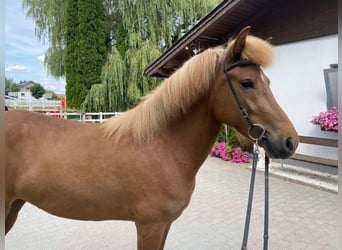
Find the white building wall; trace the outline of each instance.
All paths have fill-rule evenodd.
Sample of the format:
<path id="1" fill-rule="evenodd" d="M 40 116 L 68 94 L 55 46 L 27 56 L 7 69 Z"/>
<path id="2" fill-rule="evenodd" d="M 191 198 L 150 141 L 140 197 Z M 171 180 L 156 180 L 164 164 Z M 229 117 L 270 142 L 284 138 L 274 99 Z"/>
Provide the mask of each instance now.
<path id="1" fill-rule="evenodd" d="M 320 130 L 319 126 L 311 124 L 310 121 L 314 116 L 327 109 L 326 104 L 326 93 L 323 69 L 329 68 L 329 64 L 338 64 L 338 35 L 334 35 L 277 46 L 275 52 L 274 64 L 269 68 L 264 70 L 271 80 L 271 88 L 276 98 L 281 106 L 286 112 L 296 128 L 299 135 L 332 138 L 337 138 L 337 133 L 333 132 L 324 132 Z M 299 153 L 328 158 L 337 159 L 337 148 L 324 147 L 301 144 L 297 151 Z"/>
<path id="2" fill-rule="evenodd" d="M 19 100 L 29 100 L 33 98 L 35 99 L 36 98 L 32 97 L 31 92 L 10 92 L 9 91 L 8 96 L 15 98 Z"/>

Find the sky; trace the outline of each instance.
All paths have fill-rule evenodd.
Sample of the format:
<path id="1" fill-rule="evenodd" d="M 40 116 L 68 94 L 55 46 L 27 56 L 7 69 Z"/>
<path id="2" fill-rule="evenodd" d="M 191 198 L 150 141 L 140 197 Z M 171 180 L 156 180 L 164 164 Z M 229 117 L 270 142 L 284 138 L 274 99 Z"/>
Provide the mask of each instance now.
<path id="1" fill-rule="evenodd" d="M 5 0 L 5 44 L 4 48 L 5 52 L 5 77 L 13 79 L 17 84 L 21 81 L 33 81 L 42 85 L 46 89 L 54 91 L 56 93 L 65 94 L 65 79 L 61 79 L 57 80 L 47 74 L 47 72 L 44 66 L 44 55 L 49 46 L 38 40 L 35 34 L 35 24 L 33 19 L 26 17 L 24 10 L 22 8 L 22 0 Z"/>

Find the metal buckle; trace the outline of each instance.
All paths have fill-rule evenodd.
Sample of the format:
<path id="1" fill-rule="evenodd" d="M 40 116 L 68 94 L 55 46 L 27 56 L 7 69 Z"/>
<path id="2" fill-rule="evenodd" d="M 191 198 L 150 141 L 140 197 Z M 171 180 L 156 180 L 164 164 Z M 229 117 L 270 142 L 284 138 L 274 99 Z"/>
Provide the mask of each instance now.
<path id="1" fill-rule="evenodd" d="M 244 108 L 241 108 L 240 110 L 241 114 L 243 117 L 243 118 L 247 119 L 249 116 L 247 112 Z"/>
<path id="2" fill-rule="evenodd" d="M 265 132 L 265 128 L 260 124 L 259 124 L 256 123 L 251 126 L 249 126 L 248 130 L 248 134 L 249 138 L 256 142 L 257 144 L 259 140 L 264 136 Z M 260 129 L 260 134 L 258 136 L 252 135 L 252 129 L 255 129 L 256 128 Z"/>

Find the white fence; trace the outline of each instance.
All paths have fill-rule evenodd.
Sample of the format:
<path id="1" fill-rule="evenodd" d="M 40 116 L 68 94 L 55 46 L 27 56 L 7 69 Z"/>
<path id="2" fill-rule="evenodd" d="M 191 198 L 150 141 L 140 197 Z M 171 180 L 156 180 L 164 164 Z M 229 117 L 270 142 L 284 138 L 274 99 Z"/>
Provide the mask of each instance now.
<path id="1" fill-rule="evenodd" d="M 63 119 L 75 120 L 83 122 L 97 123 L 101 123 L 109 119 L 110 117 L 119 115 L 123 113 L 124 112 L 89 112 L 85 113 L 79 112 L 71 112 L 60 110 L 51 110 L 43 113 L 52 117 Z"/>
<path id="2" fill-rule="evenodd" d="M 113 116 L 116 116 L 122 114 L 122 112 L 89 112 L 85 113 L 75 112 L 66 112 L 60 111 L 59 113 L 57 112 L 52 113 L 48 112 L 45 114 L 55 117 L 64 119 L 68 119 L 77 120 L 83 122 L 101 123 Z"/>
<path id="3" fill-rule="evenodd" d="M 39 100 L 31 98 L 25 99 L 19 99 L 8 96 L 5 96 L 5 105 L 11 109 L 26 109 L 30 110 L 39 109 L 57 109 L 61 107 L 61 103 L 59 100 L 55 101 L 51 100 L 39 99 Z"/>
<path id="4" fill-rule="evenodd" d="M 5 96 L 5 105 L 10 109 L 24 109 L 32 111 L 36 111 L 40 113 L 43 113 L 50 116 L 62 119 L 66 119 L 77 120 L 83 122 L 90 122 L 101 123 L 108 119 L 112 116 L 116 116 L 122 114 L 122 112 L 89 112 L 85 113 L 77 112 L 70 112 L 62 110 L 60 105 L 61 105 L 60 101 L 41 100 L 27 99 L 28 100 L 23 99 L 17 100 L 19 99 L 8 96 Z"/>

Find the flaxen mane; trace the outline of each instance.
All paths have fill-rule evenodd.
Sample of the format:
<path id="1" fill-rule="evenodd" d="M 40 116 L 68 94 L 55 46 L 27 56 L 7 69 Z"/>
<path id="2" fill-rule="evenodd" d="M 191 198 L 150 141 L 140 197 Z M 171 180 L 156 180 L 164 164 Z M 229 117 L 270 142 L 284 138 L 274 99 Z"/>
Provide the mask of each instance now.
<path id="1" fill-rule="evenodd" d="M 132 109 L 119 116 L 109 119 L 103 126 L 107 135 L 112 136 L 118 141 L 125 135 L 131 135 L 136 142 L 140 143 L 149 139 L 158 131 L 164 128 L 171 120 L 176 118 L 185 113 L 195 101 L 209 91 L 217 74 L 222 66 L 224 51 L 223 46 L 209 49 L 193 57 L 189 60 L 169 78 L 165 80 L 159 87 L 150 94 L 144 97 L 141 103 Z M 243 60 L 250 60 L 259 65 L 265 67 L 270 65 L 272 57 L 272 46 L 267 42 L 261 39 L 249 35 L 246 40 L 246 46 L 241 56 Z M 234 40 L 228 43 L 228 51 L 234 42 Z"/>

